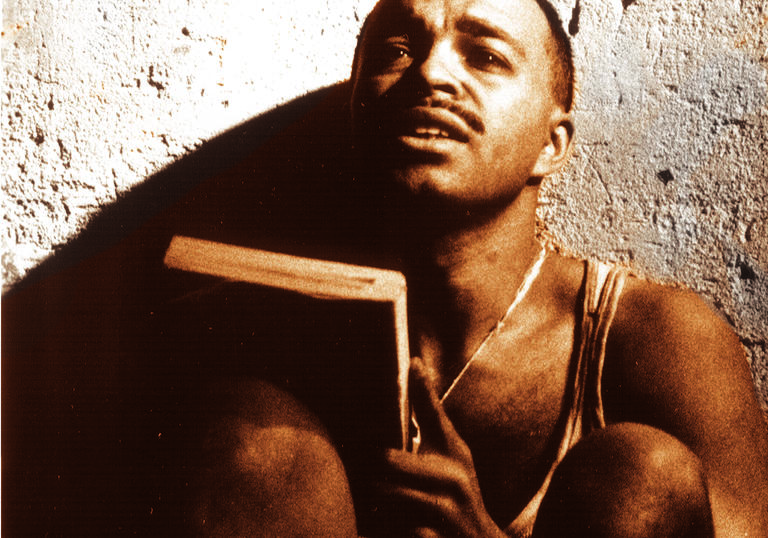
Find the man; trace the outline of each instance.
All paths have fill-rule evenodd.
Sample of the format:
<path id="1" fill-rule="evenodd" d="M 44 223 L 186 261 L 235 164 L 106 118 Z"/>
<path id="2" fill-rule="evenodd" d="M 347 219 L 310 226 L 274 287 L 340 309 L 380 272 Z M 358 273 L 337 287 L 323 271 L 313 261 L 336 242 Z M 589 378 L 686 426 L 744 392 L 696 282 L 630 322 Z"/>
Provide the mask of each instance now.
<path id="1" fill-rule="evenodd" d="M 368 19 L 360 38 L 352 78 L 351 117 L 358 184 L 387 202 L 385 242 L 395 249 L 408 282 L 414 362 L 411 394 L 423 441 L 417 453 L 390 450 L 379 465 L 370 462 L 365 507 L 356 498 L 359 522 L 371 534 L 454 536 L 536 535 L 541 536 L 765 536 L 768 528 L 768 441 L 740 345 L 731 331 L 690 292 L 669 288 L 542 250 L 535 238 L 535 211 L 540 181 L 566 164 L 572 137 L 573 74 L 567 39 L 550 5 L 532 0 L 382 0 Z M 258 529 L 284 536 L 286 529 L 333 528 L 340 535 L 354 533 L 345 474 L 330 442 L 298 425 L 289 441 L 276 433 L 274 418 L 249 416 L 238 420 L 246 432 L 235 441 L 240 483 L 284 485 L 261 504 Z M 288 449 L 270 474 L 258 462 L 277 452 L 271 445 Z M 232 524 L 248 515 L 225 509 L 218 515 Z M 261 401 L 260 387 L 248 399 Z M 323 528 L 326 517 L 336 523 Z"/>
<path id="2" fill-rule="evenodd" d="M 576 535 L 639 536 L 762 536 L 768 528 L 768 441 L 739 343 L 729 329 L 690 293 L 653 285 L 611 268 L 543 252 L 534 236 L 536 199 L 541 179 L 566 163 L 572 136 L 573 77 L 568 42 L 550 6 L 534 0 L 382 0 L 369 18 L 360 37 L 351 84 L 352 180 L 334 183 L 347 199 L 349 215 L 324 207 L 309 216 L 306 210 L 323 191 L 314 180 L 293 188 L 248 185 L 253 160 L 203 190 L 123 245 L 76 269 L 79 287 L 69 288 L 58 281 L 41 289 L 42 314 L 15 318 L 13 328 L 32 341 L 39 325 L 48 328 L 32 353 L 5 349 L 4 379 L 19 380 L 4 408 L 18 437 L 5 458 L 4 489 L 15 509 L 6 529 L 38 529 L 66 534 L 115 533 L 294 536 L 414 535 L 427 536 Z M 311 255 L 315 239 L 341 231 L 353 236 L 348 248 L 373 244 L 365 259 L 402 270 L 408 278 L 412 345 L 411 397 L 422 440 L 417 452 L 394 451 L 357 460 L 337 444 L 315 412 L 285 386 L 221 366 L 240 354 L 241 341 L 205 340 L 215 326 L 155 325 L 163 308 L 188 292 L 176 279 L 160 272 L 149 278 L 134 265 L 158 266 L 171 234 L 180 233 L 247 245 L 255 232 L 284 231 L 283 226 L 252 216 L 263 203 L 270 216 L 287 202 L 295 204 L 279 221 L 297 227 L 291 244 Z M 307 144 L 298 149 L 328 159 L 323 150 Z M 164 513 L 168 523 L 159 533 L 155 520 Z M 25 293 L 15 302 L 27 305 L 35 293 Z"/>

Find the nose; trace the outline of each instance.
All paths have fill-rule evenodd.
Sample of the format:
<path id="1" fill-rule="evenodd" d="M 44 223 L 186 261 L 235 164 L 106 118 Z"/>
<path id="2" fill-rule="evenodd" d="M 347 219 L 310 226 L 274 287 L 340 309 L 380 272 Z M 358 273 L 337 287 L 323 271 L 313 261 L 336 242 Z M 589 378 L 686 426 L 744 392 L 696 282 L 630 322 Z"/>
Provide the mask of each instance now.
<path id="1" fill-rule="evenodd" d="M 436 42 L 429 50 L 426 56 L 419 66 L 419 73 L 421 78 L 432 92 L 443 92 L 455 96 L 460 92 L 461 84 L 459 78 L 458 56 L 451 46 L 449 42 Z"/>

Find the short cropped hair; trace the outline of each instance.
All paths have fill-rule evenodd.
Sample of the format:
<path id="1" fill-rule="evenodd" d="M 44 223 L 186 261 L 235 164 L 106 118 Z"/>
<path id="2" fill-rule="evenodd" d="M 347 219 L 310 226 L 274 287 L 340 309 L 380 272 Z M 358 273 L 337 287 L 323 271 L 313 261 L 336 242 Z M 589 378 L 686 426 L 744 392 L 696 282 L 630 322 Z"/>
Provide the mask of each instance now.
<path id="1" fill-rule="evenodd" d="M 551 39 L 545 46 L 546 51 L 550 59 L 550 65 L 552 80 L 552 94 L 556 101 L 567 112 L 571 112 L 574 102 L 575 72 L 571 42 L 557 11 L 548 0 L 535 0 L 546 17 L 550 29 Z M 356 76 L 363 40 L 372 18 L 370 14 L 364 22 L 358 37 L 352 68 L 352 78 Z"/>
<path id="2" fill-rule="evenodd" d="M 547 44 L 546 49 L 551 61 L 552 91 L 555 99 L 567 113 L 572 109 L 574 102 L 575 72 L 572 47 L 570 39 L 560 18 L 558 13 L 548 0 L 535 0 L 547 18 L 551 34 L 552 40 Z"/>

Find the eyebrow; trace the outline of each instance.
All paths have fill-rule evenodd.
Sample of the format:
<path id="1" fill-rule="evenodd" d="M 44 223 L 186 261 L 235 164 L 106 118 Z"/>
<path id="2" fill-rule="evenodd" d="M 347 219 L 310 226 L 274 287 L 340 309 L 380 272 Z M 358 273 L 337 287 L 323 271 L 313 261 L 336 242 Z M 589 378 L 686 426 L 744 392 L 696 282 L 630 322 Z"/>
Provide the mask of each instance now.
<path id="1" fill-rule="evenodd" d="M 484 37 L 498 39 L 503 41 L 510 45 L 513 49 L 522 59 L 526 59 L 527 55 L 526 50 L 522 43 L 505 30 L 493 24 L 486 20 L 467 15 L 463 15 L 456 23 L 456 28 L 459 32 L 471 35 L 477 37 Z"/>

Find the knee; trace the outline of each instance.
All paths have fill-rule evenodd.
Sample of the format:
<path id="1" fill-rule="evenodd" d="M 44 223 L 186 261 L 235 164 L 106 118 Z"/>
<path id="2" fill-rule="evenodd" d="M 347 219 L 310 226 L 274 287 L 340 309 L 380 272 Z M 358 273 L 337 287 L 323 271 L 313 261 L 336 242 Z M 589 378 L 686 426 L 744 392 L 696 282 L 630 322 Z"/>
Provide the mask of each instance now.
<path id="1" fill-rule="evenodd" d="M 626 537 L 645 536 L 713 536 L 712 521 L 705 476 L 700 462 L 696 455 L 677 439 L 657 429 L 645 425 L 624 423 L 611 426 L 586 437 L 572 449 L 557 469 L 540 511 L 535 533 L 541 536 L 605 536 Z"/>
<path id="2" fill-rule="evenodd" d="M 195 499 L 191 509 L 195 531 L 207 535 L 299 536 L 354 534 L 354 514 L 344 469 L 332 442 L 314 415 L 289 394 L 269 384 L 260 382 L 238 382 L 235 386 L 229 385 L 216 408 L 222 411 L 210 419 L 201 452 L 202 458 L 195 485 Z"/>

